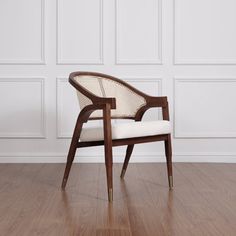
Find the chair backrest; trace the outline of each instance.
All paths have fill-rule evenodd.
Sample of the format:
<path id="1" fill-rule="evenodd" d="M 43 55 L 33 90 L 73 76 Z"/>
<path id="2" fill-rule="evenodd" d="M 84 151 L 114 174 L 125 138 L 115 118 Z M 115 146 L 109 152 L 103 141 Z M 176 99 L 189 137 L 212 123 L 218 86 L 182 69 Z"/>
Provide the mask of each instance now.
<path id="1" fill-rule="evenodd" d="M 77 92 L 80 108 L 81 109 L 88 105 L 93 103 L 89 97 L 89 93 L 99 97 L 114 97 L 116 100 L 116 109 L 111 111 L 111 118 L 134 118 L 136 113 L 142 106 L 146 105 L 146 100 L 144 94 L 123 81 L 111 76 L 99 73 L 91 72 L 75 72 L 70 74 L 70 78 L 80 86 L 77 88 Z M 102 111 L 96 111 L 91 114 L 91 118 L 102 118 Z"/>

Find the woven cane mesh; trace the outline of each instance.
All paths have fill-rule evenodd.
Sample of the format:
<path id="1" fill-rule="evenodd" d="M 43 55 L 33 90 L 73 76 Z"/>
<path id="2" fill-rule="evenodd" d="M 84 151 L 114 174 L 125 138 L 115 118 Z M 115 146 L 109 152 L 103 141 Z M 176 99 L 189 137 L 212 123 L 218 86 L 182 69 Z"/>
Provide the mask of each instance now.
<path id="1" fill-rule="evenodd" d="M 107 78 L 92 76 L 83 75 L 79 76 L 76 76 L 75 79 L 79 84 L 92 93 L 97 96 L 102 97 L 116 97 L 116 109 L 111 111 L 111 117 L 130 117 L 134 116 L 139 108 L 146 104 L 146 102 L 144 98 L 122 84 L 116 81 Z M 92 103 L 92 101 L 78 91 L 77 92 L 78 98 L 80 106 L 80 109 Z M 102 111 L 95 111 L 90 117 L 102 117 Z"/>

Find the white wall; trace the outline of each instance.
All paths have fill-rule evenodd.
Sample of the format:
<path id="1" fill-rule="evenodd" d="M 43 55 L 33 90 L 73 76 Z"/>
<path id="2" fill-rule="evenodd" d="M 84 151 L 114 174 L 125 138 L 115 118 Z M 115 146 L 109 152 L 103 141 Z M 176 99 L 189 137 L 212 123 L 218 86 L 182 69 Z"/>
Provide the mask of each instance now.
<path id="1" fill-rule="evenodd" d="M 69 72 L 80 70 L 104 72 L 126 80 L 135 86 L 153 95 L 167 95 L 170 101 L 171 119 L 173 126 L 173 141 L 174 161 L 203 161 L 236 162 L 236 156 L 236 35 L 236 0 L 101 0 L 0 0 L 0 162 L 50 162 L 65 161 L 74 123 L 79 110 L 74 89 L 66 82 Z M 135 148 L 133 161 L 164 161 L 162 144 L 153 143 L 140 145 Z M 103 161 L 103 149 L 100 147 L 78 151 L 80 161 Z M 122 161 L 124 156 L 124 148 L 115 148 L 115 161 Z M 145 118 L 154 119 L 161 115 L 159 111 L 150 111 Z"/>

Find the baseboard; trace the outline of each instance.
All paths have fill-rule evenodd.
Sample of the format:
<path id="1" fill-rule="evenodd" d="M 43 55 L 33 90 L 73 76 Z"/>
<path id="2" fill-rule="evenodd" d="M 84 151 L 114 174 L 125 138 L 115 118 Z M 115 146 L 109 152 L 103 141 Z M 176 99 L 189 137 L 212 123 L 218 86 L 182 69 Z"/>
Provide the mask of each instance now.
<path id="1" fill-rule="evenodd" d="M 182 153 L 178 153 L 173 155 L 173 162 L 191 162 L 196 163 L 194 162 L 209 163 L 236 163 L 236 153 Z M 16 155 L 4 154 L 0 154 L 0 163 L 66 163 L 66 154 L 20 154 Z M 137 154 L 132 156 L 130 162 L 135 163 L 154 163 L 165 162 L 165 156 L 160 154 L 147 153 L 147 154 L 143 153 L 141 154 Z M 75 162 L 82 163 L 104 163 L 104 155 L 91 155 L 87 156 L 83 155 L 83 156 L 75 156 Z M 125 160 L 123 155 L 114 155 L 114 163 L 121 163 Z"/>

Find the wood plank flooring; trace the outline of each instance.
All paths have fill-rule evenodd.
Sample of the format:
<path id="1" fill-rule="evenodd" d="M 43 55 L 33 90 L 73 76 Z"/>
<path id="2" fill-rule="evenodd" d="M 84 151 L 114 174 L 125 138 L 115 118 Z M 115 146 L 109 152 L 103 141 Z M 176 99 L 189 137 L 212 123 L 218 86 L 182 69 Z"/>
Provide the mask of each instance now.
<path id="1" fill-rule="evenodd" d="M 226 236 L 236 236 L 236 164 L 196 164 L 182 163 L 174 164 L 174 191 L 169 191 L 165 164 L 129 164 L 124 181 L 119 179 L 121 164 L 114 164 L 114 200 L 112 204 L 107 201 L 106 181 L 104 164 L 73 164 L 65 193 L 61 191 L 60 186 L 65 165 L 61 164 L 0 164 L 0 236 L 32 236 L 36 235 L 57 236 L 83 235 L 88 236 L 165 236 L 199 236 L 203 235 Z"/>

